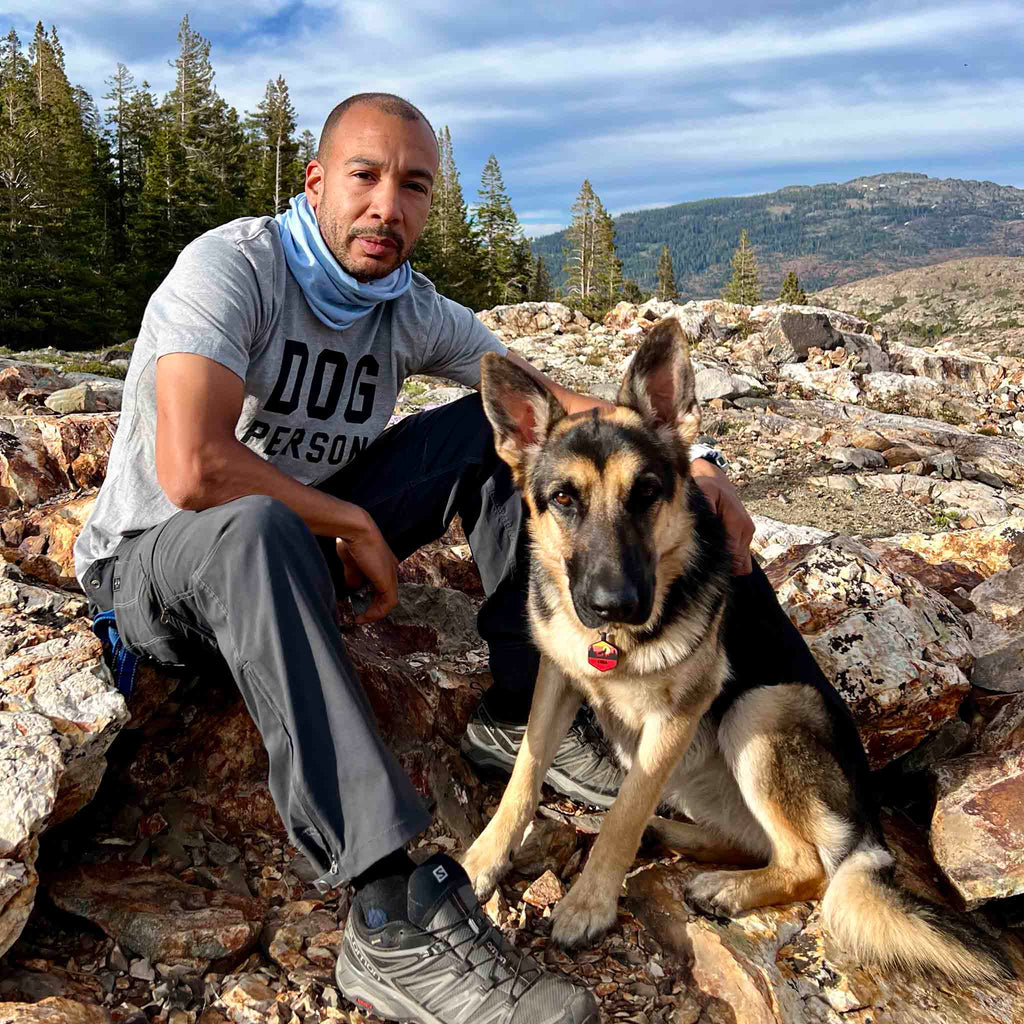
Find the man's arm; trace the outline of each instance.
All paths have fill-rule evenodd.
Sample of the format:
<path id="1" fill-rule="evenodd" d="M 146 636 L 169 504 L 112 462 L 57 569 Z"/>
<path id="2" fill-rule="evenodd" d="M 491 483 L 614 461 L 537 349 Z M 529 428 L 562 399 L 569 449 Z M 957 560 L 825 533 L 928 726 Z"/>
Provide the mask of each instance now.
<path id="1" fill-rule="evenodd" d="M 555 397 L 567 412 L 572 413 L 583 412 L 595 407 L 609 409 L 613 408 L 613 403 L 591 396 L 578 393 L 563 387 L 544 374 L 516 353 L 510 349 L 507 354 L 507 358 L 548 389 Z"/>
<path id="2" fill-rule="evenodd" d="M 235 373 L 211 359 L 191 353 L 175 353 L 160 357 L 156 369 L 157 424 L 156 429 L 156 468 L 158 481 L 168 498 L 178 507 L 197 511 L 216 506 L 247 495 L 266 495 L 286 503 L 307 525 L 314 534 L 339 538 L 339 552 L 350 575 L 355 566 L 375 589 L 374 601 L 357 621 L 366 622 L 381 618 L 397 604 L 397 561 L 370 515 L 358 506 L 329 495 L 289 477 L 237 440 L 234 431 L 243 404 L 244 383 Z"/>

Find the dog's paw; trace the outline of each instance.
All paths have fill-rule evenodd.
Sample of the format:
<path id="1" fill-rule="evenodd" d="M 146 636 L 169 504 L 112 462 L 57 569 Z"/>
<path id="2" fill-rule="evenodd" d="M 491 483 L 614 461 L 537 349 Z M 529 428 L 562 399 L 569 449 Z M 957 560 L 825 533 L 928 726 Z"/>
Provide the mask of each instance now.
<path id="1" fill-rule="evenodd" d="M 500 880 L 511 866 L 511 860 L 507 853 L 502 857 L 495 857 L 491 851 L 476 842 L 462 859 L 462 865 L 468 876 L 478 900 L 483 903 L 491 896 Z"/>
<path id="2" fill-rule="evenodd" d="M 745 911 L 738 901 L 736 889 L 739 880 L 738 876 L 745 873 L 733 871 L 713 871 L 702 873 L 694 877 L 686 888 L 685 893 L 686 900 L 694 909 L 707 916 L 720 919 L 733 917 Z"/>
<path id="3" fill-rule="evenodd" d="M 617 890 L 612 890 L 612 896 L 582 884 L 582 879 L 552 911 L 552 941 L 567 951 L 595 944 L 615 923 L 617 915 Z"/>

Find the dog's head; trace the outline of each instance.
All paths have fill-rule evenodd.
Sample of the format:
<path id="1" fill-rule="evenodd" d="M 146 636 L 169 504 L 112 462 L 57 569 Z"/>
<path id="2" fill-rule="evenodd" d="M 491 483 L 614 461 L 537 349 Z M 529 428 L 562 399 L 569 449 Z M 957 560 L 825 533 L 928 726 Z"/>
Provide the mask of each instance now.
<path id="1" fill-rule="evenodd" d="M 618 394 L 616 408 L 569 415 L 549 391 L 513 363 L 492 353 L 483 358 L 481 387 L 485 411 L 493 427 L 497 452 L 509 466 L 530 510 L 530 528 L 536 556 L 561 589 L 565 588 L 580 622 L 589 629 L 642 625 L 650 620 L 659 588 L 659 566 L 664 556 L 683 545 L 691 520 L 683 494 L 689 470 L 688 448 L 698 432 L 700 420 L 686 338 L 677 320 L 665 319 L 652 328 L 635 355 Z"/>

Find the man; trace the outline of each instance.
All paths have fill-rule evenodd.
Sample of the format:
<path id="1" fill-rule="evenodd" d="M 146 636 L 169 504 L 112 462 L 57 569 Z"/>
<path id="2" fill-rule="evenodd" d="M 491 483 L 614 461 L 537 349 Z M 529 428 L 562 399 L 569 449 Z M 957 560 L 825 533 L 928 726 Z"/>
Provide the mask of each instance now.
<path id="1" fill-rule="evenodd" d="M 279 218 L 244 218 L 209 232 L 188 245 L 149 303 L 133 357 L 107 478 L 75 549 L 77 571 L 100 627 L 110 628 L 119 685 L 130 693 L 134 655 L 169 665 L 190 664 L 216 648 L 230 668 L 269 752 L 271 791 L 291 838 L 320 871 L 322 889 L 351 880 L 356 890 L 337 976 L 346 996 L 386 1017 L 446 1021 L 477 1016 L 534 1024 L 598 1020 L 591 994 L 519 955 L 483 915 L 458 864 L 440 855 L 417 869 L 404 848 L 431 821 L 410 783 L 383 744 L 334 622 L 336 589 L 368 584 L 374 597 L 357 622 L 374 622 L 396 605 L 398 562 L 461 517 L 488 596 L 478 619 L 496 679 L 463 744 L 475 761 L 511 766 L 526 718 L 538 658 L 525 637 L 525 559 L 521 502 L 498 458 L 477 395 L 385 428 L 404 378 L 415 372 L 447 376 L 475 388 L 484 352 L 506 354 L 549 386 L 570 412 L 590 408 L 597 400 L 566 391 L 512 354 L 464 308 L 443 298 L 406 263 L 427 219 L 439 153 L 423 113 L 398 97 L 374 93 L 352 96 L 330 113 L 303 192 Z M 576 731 L 566 742 L 550 778 L 568 792 L 607 806 L 618 784 L 617 770 Z M 751 523 L 721 472 L 699 460 L 694 469 L 734 540 L 737 569 L 749 573 Z"/>

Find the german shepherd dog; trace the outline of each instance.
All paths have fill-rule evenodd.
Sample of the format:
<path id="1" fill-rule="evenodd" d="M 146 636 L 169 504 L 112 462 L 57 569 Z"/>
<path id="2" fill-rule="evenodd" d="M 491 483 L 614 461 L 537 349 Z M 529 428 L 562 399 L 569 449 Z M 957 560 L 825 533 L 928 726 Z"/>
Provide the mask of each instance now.
<path id="1" fill-rule="evenodd" d="M 1000 948 L 965 918 L 919 900 L 893 884 L 893 866 L 866 783 L 866 759 L 851 716 L 836 691 L 805 684 L 759 685 L 757 679 L 733 680 L 721 636 L 730 598 L 730 559 L 722 528 L 690 474 L 688 451 L 701 421 L 687 343 L 678 321 L 666 319 L 653 326 L 631 363 L 613 409 L 569 415 L 541 383 L 494 353 L 483 357 L 481 391 L 496 443 L 528 505 L 532 556 L 528 613 L 542 658 L 526 734 L 498 810 L 462 861 L 481 900 L 489 897 L 537 809 L 542 780 L 584 697 L 590 704 L 627 773 L 579 880 L 552 914 L 552 939 L 570 950 L 592 943 L 614 925 L 622 883 L 648 826 L 670 847 L 702 862 L 759 865 L 745 870 L 711 870 L 694 877 L 688 897 L 697 908 L 717 916 L 732 916 L 763 906 L 821 897 L 824 922 L 841 947 L 860 961 L 916 972 L 936 971 L 958 981 L 995 982 L 1015 976 Z M 662 804 L 684 813 L 687 823 L 651 817 Z"/>

